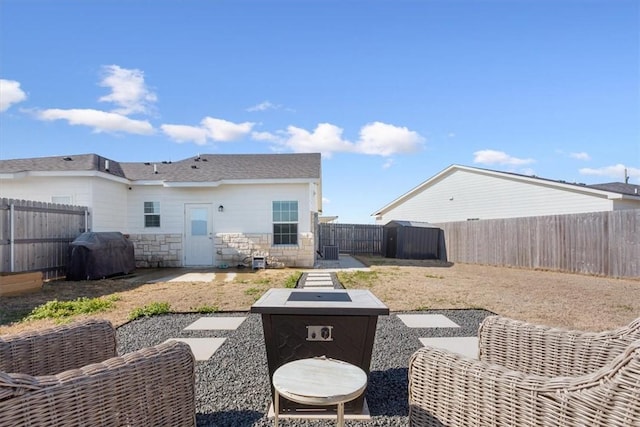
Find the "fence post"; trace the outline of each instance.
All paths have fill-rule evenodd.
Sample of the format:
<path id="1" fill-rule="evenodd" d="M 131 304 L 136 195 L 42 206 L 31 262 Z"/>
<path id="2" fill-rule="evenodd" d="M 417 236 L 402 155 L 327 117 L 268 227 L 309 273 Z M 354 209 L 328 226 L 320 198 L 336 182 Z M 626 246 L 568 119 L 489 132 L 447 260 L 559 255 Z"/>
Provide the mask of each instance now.
<path id="1" fill-rule="evenodd" d="M 15 246 L 15 241 L 14 218 L 15 212 L 14 207 L 14 203 L 11 203 L 9 212 L 10 214 L 10 233 L 9 237 L 10 243 L 10 272 L 15 272 L 15 252 L 14 254 Z"/>

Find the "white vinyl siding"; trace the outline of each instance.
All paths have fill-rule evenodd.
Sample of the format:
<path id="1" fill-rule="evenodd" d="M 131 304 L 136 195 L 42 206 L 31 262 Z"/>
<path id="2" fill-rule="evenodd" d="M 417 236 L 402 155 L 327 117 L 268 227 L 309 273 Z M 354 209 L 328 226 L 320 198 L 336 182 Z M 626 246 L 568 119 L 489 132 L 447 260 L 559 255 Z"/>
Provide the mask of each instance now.
<path id="1" fill-rule="evenodd" d="M 165 234 L 183 233 L 184 223 L 184 203 L 211 203 L 215 208 L 213 212 L 213 232 L 236 233 L 255 233 L 272 234 L 272 201 L 277 200 L 298 200 L 299 217 L 298 226 L 298 233 L 309 233 L 314 232 L 309 213 L 310 205 L 309 188 L 308 184 L 254 184 L 252 185 L 224 185 L 213 188 L 169 188 L 158 186 L 135 186 L 127 193 L 129 206 L 142 206 L 144 201 L 159 201 L 161 208 L 161 228 L 145 228 L 140 210 L 130 209 L 128 213 L 129 233 L 136 234 L 160 233 Z M 217 208 L 219 204 L 224 206 L 223 212 L 219 212 Z"/>
<path id="2" fill-rule="evenodd" d="M 64 195 L 70 197 L 73 205 L 89 207 L 91 215 L 90 222 L 93 231 L 117 231 L 126 232 L 127 224 L 127 186 L 121 183 L 110 181 L 95 177 L 30 177 L 19 180 L 1 180 L 0 185 L 0 197 L 52 203 L 52 195 Z"/>
<path id="3" fill-rule="evenodd" d="M 450 174 L 446 175 L 383 214 L 376 222 L 384 224 L 392 220 L 408 220 L 438 223 L 476 219 L 489 219 L 579 213 L 586 212 L 609 211 L 613 209 L 613 201 L 604 196 L 581 193 L 578 188 L 571 190 L 560 188 L 541 181 L 540 183 L 527 182 L 463 170 L 455 170 Z"/>

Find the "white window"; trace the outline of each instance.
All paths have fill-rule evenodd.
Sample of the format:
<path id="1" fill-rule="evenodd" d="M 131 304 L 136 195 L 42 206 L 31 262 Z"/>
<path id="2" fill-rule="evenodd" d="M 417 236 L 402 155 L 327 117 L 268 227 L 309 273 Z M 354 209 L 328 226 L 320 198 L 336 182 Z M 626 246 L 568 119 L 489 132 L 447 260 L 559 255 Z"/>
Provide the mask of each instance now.
<path id="1" fill-rule="evenodd" d="M 144 202 L 144 224 L 145 228 L 150 227 L 160 227 L 160 209 L 159 202 Z"/>
<path id="2" fill-rule="evenodd" d="M 297 245 L 298 241 L 298 201 L 273 201 L 273 245 Z"/>

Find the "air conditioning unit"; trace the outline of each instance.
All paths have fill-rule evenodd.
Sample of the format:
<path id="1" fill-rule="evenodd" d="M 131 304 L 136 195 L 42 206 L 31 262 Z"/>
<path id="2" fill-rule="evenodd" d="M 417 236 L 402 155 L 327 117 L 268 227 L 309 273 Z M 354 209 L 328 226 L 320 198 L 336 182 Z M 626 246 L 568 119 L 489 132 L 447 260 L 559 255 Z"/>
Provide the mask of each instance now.
<path id="1" fill-rule="evenodd" d="M 337 245 L 325 245 L 323 249 L 323 253 L 325 261 L 326 260 L 339 260 L 339 249 Z"/>

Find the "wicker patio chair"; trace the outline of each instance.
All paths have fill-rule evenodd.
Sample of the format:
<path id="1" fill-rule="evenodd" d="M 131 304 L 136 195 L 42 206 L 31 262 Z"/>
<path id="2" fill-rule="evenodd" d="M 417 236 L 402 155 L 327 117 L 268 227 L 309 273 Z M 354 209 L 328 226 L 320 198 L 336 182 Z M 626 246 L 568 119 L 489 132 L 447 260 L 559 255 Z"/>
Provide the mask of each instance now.
<path id="1" fill-rule="evenodd" d="M 115 330 L 109 321 L 89 320 L 70 325 L 56 327 L 45 330 L 0 337 L 0 426 L 195 426 L 195 360 L 189 346 L 181 342 L 171 341 L 120 356 L 116 355 Z"/>
<path id="2" fill-rule="evenodd" d="M 484 320 L 479 329 L 479 356 L 480 360 L 524 373 L 541 375 L 549 377 L 560 376 L 577 376 L 594 372 L 610 362 L 621 353 L 633 342 L 640 339 L 640 317 L 626 326 L 615 330 L 600 332 L 587 332 L 557 328 L 534 324 L 499 316 L 490 316 Z"/>
<path id="3" fill-rule="evenodd" d="M 419 349 L 412 355 L 409 365 L 409 414 L 410 426 L 573 426 L 640 426 L 640 318 L 625 327 L 612 331 L 596 333 L 564 330 L 493 316 L 485 320 L 479 330 L 479 361 L 443 350 L 427 347 Z"/>

